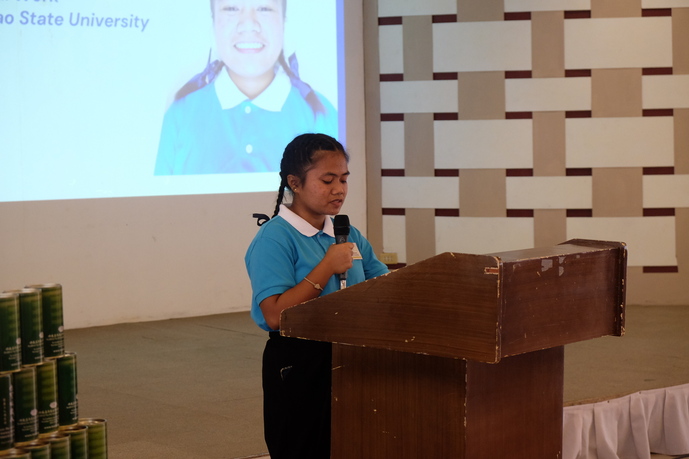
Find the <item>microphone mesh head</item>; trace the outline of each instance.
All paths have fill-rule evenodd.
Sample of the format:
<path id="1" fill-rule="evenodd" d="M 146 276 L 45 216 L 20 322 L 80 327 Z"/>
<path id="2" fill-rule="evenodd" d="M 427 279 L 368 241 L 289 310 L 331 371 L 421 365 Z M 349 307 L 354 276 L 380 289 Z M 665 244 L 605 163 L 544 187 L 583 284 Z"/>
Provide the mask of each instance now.
<path id="1" fill-rule="evenodd" d="M 350 232 L 350 226 L 349 217 L 346 215 L 340 215 L 342 214 L 334 216 L 334 229 L 335 235 L 348 235 Z"/>

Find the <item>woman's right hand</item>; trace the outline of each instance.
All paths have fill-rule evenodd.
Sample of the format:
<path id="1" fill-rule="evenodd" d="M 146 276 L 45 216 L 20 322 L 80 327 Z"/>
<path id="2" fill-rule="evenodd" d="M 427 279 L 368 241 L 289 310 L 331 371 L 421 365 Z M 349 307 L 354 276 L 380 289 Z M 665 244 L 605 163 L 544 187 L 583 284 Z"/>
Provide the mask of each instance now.
<path id="1" fill-rule="evenodd" d="M 334 274 L 339 274 L 343 273 L 349 269 L 352 268 L 353 264 L 354 244 L 350 242 L 345 242 L 347 243 L 334 244 L 329 247 L 324 257 L 323 262 L 327 263 Z"/>
<path id="2" fill-rule="evenodd" d="M 323 259 L 307 276 L 310 282 L 301 280 L 293 287 L 281 294 L 268 297 L 261 302 L 260 306 L 267 324 L 272 329 L 276 331 L 279 327 L 280 313 L 287 308 L 319 296 L 323 290 L 313 285 L 325 286 L 332 275 L 344 273 L 353 266 L 354 243 L 347 243 L 333 244 L 328 249 Z"/>

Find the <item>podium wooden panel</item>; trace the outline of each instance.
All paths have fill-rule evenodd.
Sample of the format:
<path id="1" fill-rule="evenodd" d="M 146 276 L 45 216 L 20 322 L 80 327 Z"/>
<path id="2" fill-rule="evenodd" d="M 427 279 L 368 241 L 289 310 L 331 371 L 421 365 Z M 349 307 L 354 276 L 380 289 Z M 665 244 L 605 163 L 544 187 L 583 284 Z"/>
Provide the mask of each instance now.
<path id="1" fill-rule="evenodd" d="M 482 255 L 444 253 L 380 277 L 285 310 L 280 318 L 282 335 L 333 342 L 332 458 L 497 458 L 561 458 L 562 443 L 564 344 L 602 336 L 623 334 L 626 268 L 626 248 L 623 243 L 574 239 L 558 246 Z"/>

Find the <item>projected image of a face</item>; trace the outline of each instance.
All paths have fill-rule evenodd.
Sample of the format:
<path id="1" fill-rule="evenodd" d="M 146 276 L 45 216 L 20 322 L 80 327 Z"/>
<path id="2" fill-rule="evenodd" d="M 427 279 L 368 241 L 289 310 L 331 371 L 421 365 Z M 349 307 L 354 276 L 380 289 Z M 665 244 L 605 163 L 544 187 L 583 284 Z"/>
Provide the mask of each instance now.
<path id="1" fill-rule="evenodd" d="M 284 147 L 297 135 L 309 132 L 320 132 L 338 138 L 338 113 L 331 101 L 301 78 L 296 52 L 286 57 L 284 50 L 285 21 L 289 13 L 286 0 L 213 0 L 212 5 L 214 34 L 217 59 L 185 86 L 165 115 L 155 167 L 154 175 L 189 175 L 258 172 L 277 172 Z"/>
<path id="2" fill-rule="evenodd" d="M 284 13 L 282 0 L 215 0 L 213 7 L 213 24 L 217 54 L 224 63 L 231 78 L 246 95 L 252 98 L 259 94 L 272 82 L 279 57 L 283 50 L 284 34 Z"/>
<path id="3" fill-rule="evenodd" d="M 286 145 L 299 134 L 319 131 L 344 142 L 347 127 L 344 8 L 346 0 L 185 0 L 145 2 L 138 0 L 72 0 L 32 1 L 0 0 L 0 109 L 0 202 L 211 194 L 271 192 L 278 188 L 280 160 Z M 351 56 L 359 56 L 360 45 L 350 49 Z M 353 65 L 346 72 L 359 73 L 360 65 Z"/>

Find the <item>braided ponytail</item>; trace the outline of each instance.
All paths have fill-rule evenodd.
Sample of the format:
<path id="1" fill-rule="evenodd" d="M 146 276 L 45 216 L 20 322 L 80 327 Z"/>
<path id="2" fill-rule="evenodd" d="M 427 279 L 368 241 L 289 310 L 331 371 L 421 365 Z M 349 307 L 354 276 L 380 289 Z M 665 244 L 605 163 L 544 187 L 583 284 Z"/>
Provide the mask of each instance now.
<path id="1" fill-rule="evenodd" d="M 278 195 L 277 199 L 276 204 L 272 218 L 278 215 L 280 206 L 282 204 L 286 186 L 287 188 L 287 184 L 285 179 L 282 179 L 280 187 L 278 191 Z"/>

